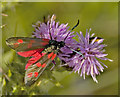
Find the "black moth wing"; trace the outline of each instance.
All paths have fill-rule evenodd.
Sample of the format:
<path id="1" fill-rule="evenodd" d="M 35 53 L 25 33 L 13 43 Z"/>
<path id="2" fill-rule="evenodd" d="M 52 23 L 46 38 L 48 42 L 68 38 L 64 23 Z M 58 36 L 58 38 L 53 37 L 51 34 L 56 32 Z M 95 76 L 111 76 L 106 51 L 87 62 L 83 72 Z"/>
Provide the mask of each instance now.
<path id="1" fill-rule="evenodd" d="M 52 54 L 51 57 L 48 58 L 48 57 L 50 53 L 48 53 L 41 57 L 37 62 L 33 64 L 28 67 L 25 73 L 25 85 L 29 86 L 33 84 L 35 81 L 36 83 L 36 81 L 42 73 L 51 62 L 52 62 L 54 56 L 54 58 L 55 58 L 54 54 L 55 56 L 57 52 L 54 50 L 53 52 L 53 56 Z"/>
<path id="2" fill-rule="evenodd" d="M 12 37 L 6 40 L 6 44 L 13 49 L 17 51 L 27 51 L 37 49 L 44 48 L 48 43 L 49 45 L 49 39 L 40 38 L 36 38 L 22 37 Z"/>

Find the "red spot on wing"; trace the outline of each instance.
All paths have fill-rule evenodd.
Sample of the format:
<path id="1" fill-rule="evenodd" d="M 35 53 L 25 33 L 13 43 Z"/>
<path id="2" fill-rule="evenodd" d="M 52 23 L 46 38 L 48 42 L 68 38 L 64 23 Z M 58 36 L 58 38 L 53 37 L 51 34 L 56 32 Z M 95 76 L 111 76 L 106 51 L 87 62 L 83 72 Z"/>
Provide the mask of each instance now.
<path id="1" fill-rule="evenodd" d="M 14 43 L 14 48 L 16 48 L 20 45 L 18 43 Z"/>
<path id="2" fill-rule="evenodd" d="M 16 52 L 21 56 L 26 57 L 30 57 L 38 51 L 36 50 L 32 50 L 30 51 L 20 52 Z"/>
<path id="3" fill-rule="evenodd" d="M 49 55 L 48 53 L 48 60 L 53 54 L 53 53 L 52 51 Z"/>
<path id="4" fill-rule="evenodd" d="M 36 78 L 38 76 L 38 72 L 35 72 L 34 75 Z"/>
<path id="5" fill-rule="evenodd" d="M 20 43 L 23 43 L 23 40 L 21 39 L 16 40 Z"/>
<path id="6" fill-rule="evenodd" d="M 25 67 L 26 70 L 30 65 L 34 64 L 37 60 L 38 60 L 40 59 L 36 57 L 32 57 L 34 58 L 29 59 Z"/>
<path id="7" fill-rule="evenodd" d="M 47 53 L 42 53 L 42 57 L 43 56 Z"/>
<path id="8" fill-rule="evenodd" d="M 27 57 L 35 56 L 37 52 L 41 53 L 40 52 L 44 50 L 42 49 L 35 49 L 37 50 L 33 50 L 21 52 L 17 52 L 20 56 Z"/>
<path id="9" fill-rule="evenodd" d="M 38 61 L 41 57 L 42 57 L 40 53 L 36 52 L 38 53 L 36 53 L 32 56 L 35 56 L 28 60 L 28 61 L 25 68 L 26 69 L 31 65 Z"/>
<path id="10" fill-rule="evenodd" d="M 41 65 L 41 63 L 36 63 L 36 64 L 39 68 Z"/>
<path id="11" fill-rule="evenodd" d="M 33 75 L 32 71 L 31 73 L 29 73 L 28 72 L 27 77 L 32 77 L 32 73 Z"/>
<path id="12" fill-rule="evenodd" d="M 46 66 L 46 63 L 45 63 L 41 66 L 44 67 Z"/>
<path id="13" fill-rule="evenodd" d="M 44 41 L 49 42 L 49 39 L 41 39 Z"/>
<path id="14" fill-rule="evenodd" d="M 51 59 L 51 60 L 55 60 L 54 59 L 56 56 L 56 54 L 54 54 Z"/>
<path id="15" fill-rule="evenodd" d="M 47 53 L 41 53 L 37 52 L 31 56 L 34 56 L 30 59 L 28 61 L 25 68 L 26 69 L 31 65 L 38 61 L 41 57 L 45 55 Z"/>

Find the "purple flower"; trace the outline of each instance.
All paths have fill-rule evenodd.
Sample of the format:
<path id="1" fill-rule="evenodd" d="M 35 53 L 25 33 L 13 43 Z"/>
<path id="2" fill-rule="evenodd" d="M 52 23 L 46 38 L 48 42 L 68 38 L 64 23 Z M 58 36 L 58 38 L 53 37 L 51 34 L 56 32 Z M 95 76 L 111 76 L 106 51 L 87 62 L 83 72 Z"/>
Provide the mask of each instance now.
<path id="1" fill-rule="evenodd" d="M 36 23 L 37 24 L 32 26 L 36 29 L 35 30 L 33 33 L 33 37 L 39 38 L 43 38 L 50 39 L 50 35 L 51 33 L 52 40 L 60 41 L 64 41 L 65 43 L 66 46 L 63 47 L 62 47 L 58 53 L 57 57 L 58 56 L 61 60 L 66 60 L 64 56 L 70 56 L 67 54 L 73 53 L 73 51 L 67 47 L 65 47 L 68 46 L 71 48 L 76 49 L 76 44 L 77 42 L 73 39 L 71 38 L 75 37 L 75 35 L 71 35 L 75 32 L 71 32 L 68 30 L 69 26 L 68 28 L 68 23 L 66 24 L 59 24 L 59 22 L 55 22 L 55 20 L 56 16 L 54 15 L 52 15 L 51 19 L 48 20 L 47 23 L 42 23 L 39 21 Z M 64 38 L 66 37 L 69 32 L 70 32 L 70 33 L 66 39 Z M 64 40 L 65 39 L 65 42 Z"/>
<path id="2" fill-rule="evenodd" d="M 84 55 L 82 56 L 81 54 L 77 53 L 68 60 L 67 59 L 66 64 L 63 65 L 67 65 L 67 63 L 69 67 L 72 67 L 74 72 L 79 72 L 77 73 L 81 75 L 79 76 L 83 76 L 85 80 L 85 75 L 91 75 L 93 79 L 97 84 L 98 82 L 96 78 L 96 75 L 99 75 L 101 70 L 102 73 L 104 69 L 105 66 L 107 69 L 107 66 L 103 63 L 97 60 L 97 59 L 106 60 L 113 61 L 105 57 L 106 56 L 109 54 L 104 54 L 105 50 L 103 48 L 107 46 L 104 44 L 100 44 L 102 43 L 104 39 L 96 37 L 95 37 L 91 40 L 90 40 L 92 36 L 93 38 L 93 34 L 94 35 L 93 33 L 91 37 L 90 34 L 90 30 L 89 33 L 87 30 L 86 33 L 85 38 L 82 33 L 81 31 L 79 35 L 77 32 L 77 34 L 79 38 L 79 43 L 77 45 L 77 51 L 78 51 Z"/>

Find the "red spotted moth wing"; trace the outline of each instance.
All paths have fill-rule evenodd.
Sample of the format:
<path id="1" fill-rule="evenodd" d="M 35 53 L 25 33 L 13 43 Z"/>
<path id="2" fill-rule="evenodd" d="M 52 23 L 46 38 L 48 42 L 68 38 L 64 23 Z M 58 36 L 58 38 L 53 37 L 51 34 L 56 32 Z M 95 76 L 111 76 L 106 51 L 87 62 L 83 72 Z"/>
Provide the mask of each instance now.
<path id="1" fill-rule="evenodd" d="M 22 37 L 11 37 L 12 38 L 9 38 L 6 40 L 6 44 L 10 47 L 18 52 L 21 51 L 19 52 L 24 51 L 28 51 L 37 49 L 44 48 L 48 43 L 49 45 L 49 39 L 37 38 Z"/>
<path id="2" fill-rule="evenodd" d="M 29 86 L 33 84 L 35 81 L 36 83 L 36 81 L 42 73 L 46 68 L 52 61 L 53 60 L 55 60 L 53 59 L 57 56 L 56 55 L 55 51 L 54 51 L 50 53 L 47 53 L 43 56 L 35 63 L 29 66 L 26 71 L 25 74 L 25 84 Z"/>

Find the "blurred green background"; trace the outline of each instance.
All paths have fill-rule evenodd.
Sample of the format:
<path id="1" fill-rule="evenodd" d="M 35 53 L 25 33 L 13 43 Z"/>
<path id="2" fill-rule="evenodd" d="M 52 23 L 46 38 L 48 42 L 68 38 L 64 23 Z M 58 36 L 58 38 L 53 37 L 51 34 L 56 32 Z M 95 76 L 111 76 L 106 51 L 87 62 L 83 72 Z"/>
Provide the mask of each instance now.
<path id="1" fill-rule="evenodd" d="M 2 5 L 2 13 L 9 15 L 7 16 L 2 16 L 2 25 L 6 25 L 2 28 L 2 55 L 3 53 L 2 70 L 3 68 L 2 75 L 3 73 L 2 92 L 3 94 L 26 95 L 46 94 L 57 95 L 112 95 L 117 95 L 118 93 L 118 3 L 108 2 L 90 2 L 70 2 L 72 3 L 66 2 L 3 2 Z M 105 68 L 103 73 L 102 73 L 98 76 L 97 77 L 99 83 L 98 84 L 94 82 L 90 76 L 87 76 L 85 80 L 77 74 L 68 72 L 69 71 L 62 70 L 56 67 L 57 69 L 51 72 L 49 69 L 46 70 L 39 80 L 38 84 L 32 85 L 34 86 L 28 87 L 24 86 L 24 75 L 25 71 L 24 68 L 28 58 L 24 58 L 18 55 L 6 45 L 5 40 L 10 37 L 17 36 L 26 36 L 31 37 L 32 33 L 34 29 L 31 24 L 35 24 L 38 20 L 43 21 L 43 16 L 53 15 L 51 14 L 56 14 L 57 18 L 56 21 L 60 21 L 60 23 L 69 23 L 70 28 L 71 28 L 76 24 L 78 19 L 80 19 L 80 22 L 79 26 L 73 31 L 78 31 L 76 32 L 82 31 L 85 36 L 86 29 L 92 28 L 92 32 L 93 32 L 98 36 L 104 38 L 104 43 L 108 45 L 106 48 L 106 53 L 108 53 L 108 58 L 109 58 L 115 61 L 111 62 L 107 61 L 101 61 L 104 62 L 108 67 L 109 68 Z"/>

